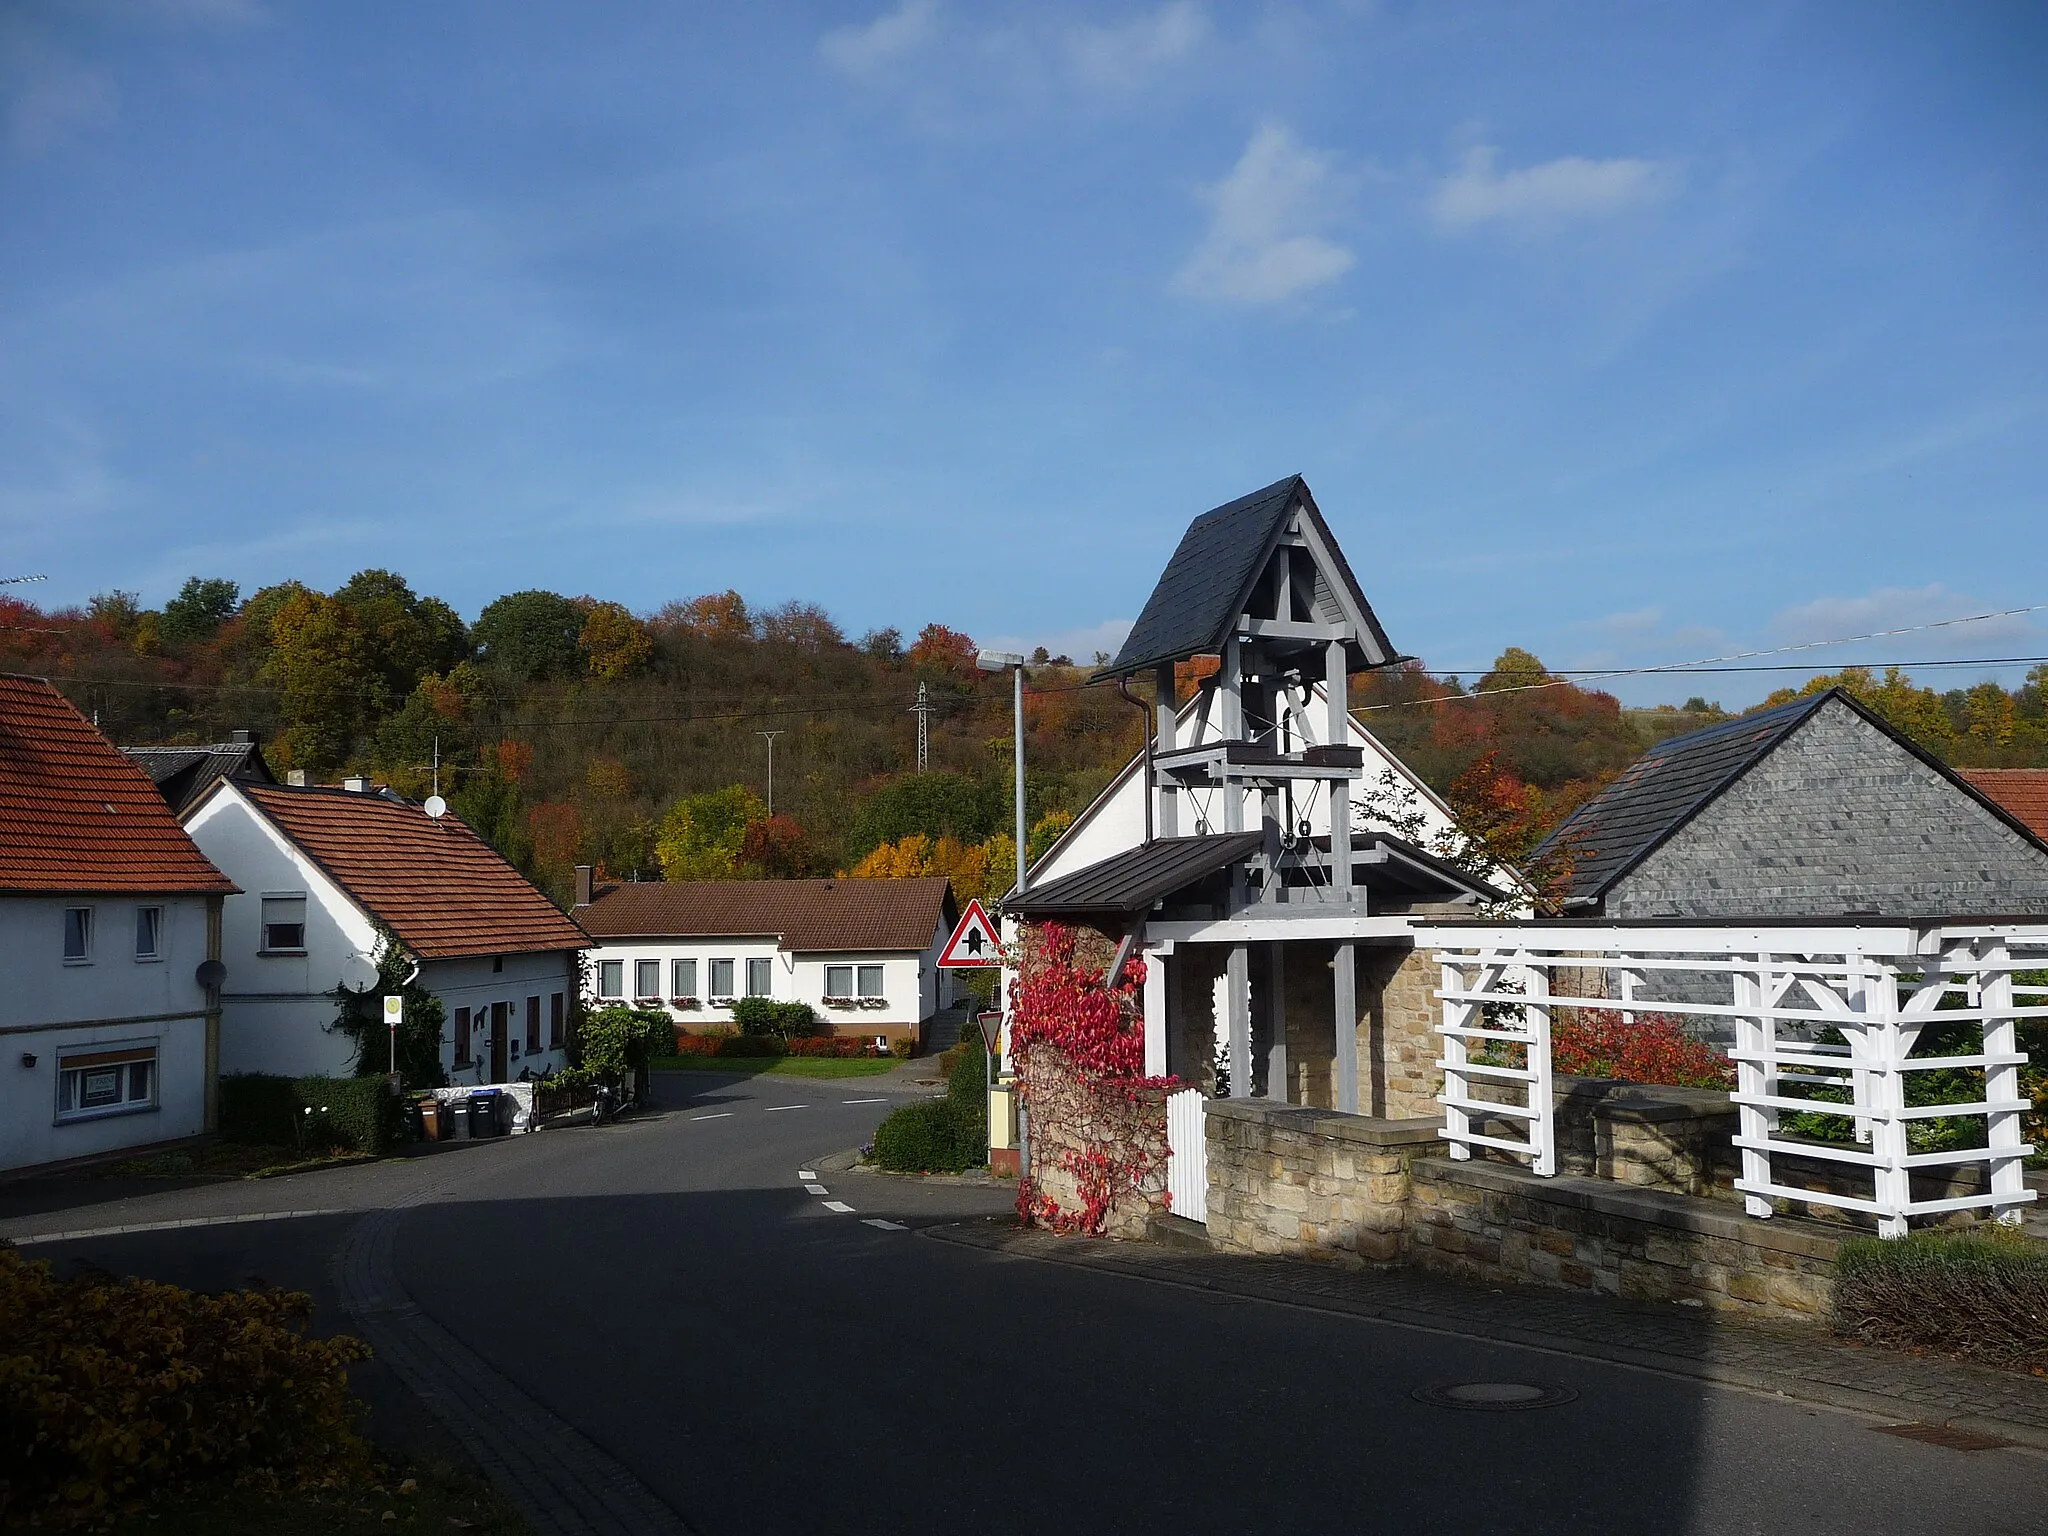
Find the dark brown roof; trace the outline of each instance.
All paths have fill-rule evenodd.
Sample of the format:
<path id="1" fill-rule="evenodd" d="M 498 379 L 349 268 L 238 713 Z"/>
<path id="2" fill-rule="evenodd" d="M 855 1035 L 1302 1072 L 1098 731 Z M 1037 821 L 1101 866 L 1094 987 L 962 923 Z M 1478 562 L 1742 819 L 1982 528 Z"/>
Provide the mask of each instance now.
<path id="1" fill-rule="evenodd" d="M 120 749 L 150 777 L 174 813 L 180 813 L 199 800 L 221 777 L 275 784 L 276 778 L 253 739 L 221 744 L 183 747 L 129 746 Z"/>
<path id="2" fill-rule="evenodd" d="M 1012 894 L 1005 900 L 1005 911 L 1030 919 L 1094 913 L 1130 914 L 1148 910 L 1155 901 L 1250 856 L 1262 846 L 1264 833 L 1255 829 L 1247 832 L 1161 838 L 1133 847 L 1043 885 L 1030 887 L 1022 897 Z"/>
<path id="3" fill-rule="evenodd" d="M 942 877 L 878 879 L 840 877 L 835 879 L 617 884 L 598 888 L 589 904 L 574 909 L 574 916 L 597 938 L 775 937 L 786 952 L 910 951 L 927 949 L 941 924 L 950 928 L 957 918 L 949 881 Z"/>
<path id="4" fill-rule="evenodd" d="M 1959 769 L 1961 777 L 1979 792 L 2029 828 L 2039 838 L 2048 842 L 2048 769 Z"/>
<path id="5" fill-rule="evenodd" d="M 197 848 L 148 779 L 50 684 L 40 679 L 0 675 L 0 892 L 149 893 L 153 894 L 230 893 L 237 889 Z"/>
<path id="6" fill-rule="evenodd" d="M 590 942 L 586 933 L 452 812 L 436 820 L 415 803 L 382 794 L 237 782 L 232 785 L 368 913 L 388 925 L 415 956 L 426 959 L 585 948 Z"/>

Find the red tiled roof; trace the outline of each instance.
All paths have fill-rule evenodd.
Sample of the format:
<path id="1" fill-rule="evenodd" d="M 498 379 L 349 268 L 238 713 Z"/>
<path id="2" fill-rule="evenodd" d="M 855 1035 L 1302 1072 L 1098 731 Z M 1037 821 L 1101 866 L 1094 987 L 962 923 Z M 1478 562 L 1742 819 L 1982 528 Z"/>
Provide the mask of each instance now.
<path id="1" fill-rule="evenodd" d="M 146 775 L 109 742 L 48 681 L 0 674 L 0 892 L 228 894 L 238 889 L 199 851 Z"/>
<path id="2" fill-rule="evenodd" d="M 776 937 L 789 952 L 854 951 L 911 951 L 927 949 L 942 921 L 950 928 L 956 917 L 949 881 L 941 876 L 903 879 L 836 878 L 803 880 L 616 884 L 599 888 L 589 904 L 575 908 L 574 915 L 595 938 Z"/>
<path id="3" fill-rule="evenodd" d="M 2048 841 L 2048 769 L 1959 769 L 1962 777 L 1987 798 L 1993 801 L 2044 841 Z"/>
<path id="4" fill-rule="evenodd" d="M 371 915 L 389 925 L 406 947 L 423 959 L 585 948 L 589 936 L 452 812 L 436 820 L 416 804 L 371 793 L 238 782 L 233 785 Z"/>

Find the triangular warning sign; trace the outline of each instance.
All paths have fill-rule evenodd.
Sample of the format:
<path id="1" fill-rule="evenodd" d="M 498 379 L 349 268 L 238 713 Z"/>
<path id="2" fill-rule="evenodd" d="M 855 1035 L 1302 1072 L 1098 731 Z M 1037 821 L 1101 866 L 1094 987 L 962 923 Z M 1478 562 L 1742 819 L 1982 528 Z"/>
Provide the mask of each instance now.
<path id="1" fill-rule="evenodd" d="M 1001 965 L 999 932 L 976 898 L 971 900 L 936 963 L 942 968 L 993 968 Z"/>

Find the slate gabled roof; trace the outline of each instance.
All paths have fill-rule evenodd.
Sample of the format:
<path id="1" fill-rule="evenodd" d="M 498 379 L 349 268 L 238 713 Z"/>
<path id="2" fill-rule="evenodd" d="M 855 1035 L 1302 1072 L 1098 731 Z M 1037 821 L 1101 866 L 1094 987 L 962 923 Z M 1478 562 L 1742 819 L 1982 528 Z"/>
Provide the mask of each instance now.
<path id="1" fill-rule="evenodd" d="M 1914 755 L 2031 842 L 2044 841 L 2015 814 L 1838 687 L 1830 689 L 1759 713 L 1742 716 L 1658 744 L 1558 827 L 1535 852 L 1537 860 L 1567 845 L 1575 851 L 1566 905 L 1584 905 L 1604 897 L 1618 881 L 1830 701 L 1838 701 Z"/>
<path id="2" fill-rule="evenodd" d="M 591 902 L 574 908 L 574 916 L 597 938 L 776 938 L 787 953 L 922 951 L 930 946 L 941 924 L 950 929 L 957 918 L 949 880 L 941 876 L 892 879 L 843 877 L 820 879 L 612 884 L 597 889 Z"/>
<path id="3" fill-rule="evenodd" d="M 1363 618 L 1379 656 L 1358 648 L 1351 661 L 1355 668 L 1383 663 L 1396 656 L 1300 475 L 1294 475 L 1205 513 L 1191 523 L 1114 661 L 1098 677 L 1128 675 L 1162 663 L 1220 651 L 1294 508 L 1299 505 L 1313 523 L 1334 564 L 1333 579 L 1341 583 Z"/>
<path id="4" fill-rule="evenodd" d="M 0 675 L 0 893 L 232 894 L 237 888 L 199 850 L 146 776 L 100 733 L 57 689 L 42 679 Z"/>
<path id="5" fill-rule="evenodd" d="M 176 747 L 125 747 L 119 748 L 150 777 L 174 813 L 182 813 L 220 778 L 246 779 L 261 783 L 276 783 L 276 778 L 254 740 L 211 745 Z"/>
<path id="6" fill-rule="evenodd" d="M 420 805 L 378 794 L 323 787 L 294 787 L 238 782 L 231 786 L 311 859 L 361 908 L 390 927 L 418 958 L 433 959 L 587 948 L 590 937 L 453 812 L 433 819 Z"/>
<path id="7" fill-rule="evenodd" d="M 1264 841 L 1263 831 L 1160 838 L 1144 843 L 1038 887 L 1005 898 L 1005 912 L 1031 919 L 1081 913 L 1139 913 L 1148 910 L 1153 902 L 1252 855 Z"/>

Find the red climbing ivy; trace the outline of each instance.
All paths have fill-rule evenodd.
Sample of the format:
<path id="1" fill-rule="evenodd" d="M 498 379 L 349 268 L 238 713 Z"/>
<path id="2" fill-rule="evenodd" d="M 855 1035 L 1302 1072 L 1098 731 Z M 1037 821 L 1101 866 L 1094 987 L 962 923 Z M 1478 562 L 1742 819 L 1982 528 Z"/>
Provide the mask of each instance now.
<path id="1" fill-rule="evenodd" d="M 1163 1092 L 1179 1085 L 1176 1078 L 1145 1078 L 1140 998 L 1145 962 L 1133 956 L 1111 986 L 1107 981 L 1106 940 L 1094 933 L 1047 923 L 1024 928 L 1011 998 L 1010 1048 L 1029 1111 L 1039 1166 L 1063 1173 L 1079 1205 L 1061 1205 L 1042 1178 L 1020 1180 L 1017 1208 L 1021 1218 L 1064 1232 L 1101 1234 L 1127 1205 L 1167 1207 Z"/>

